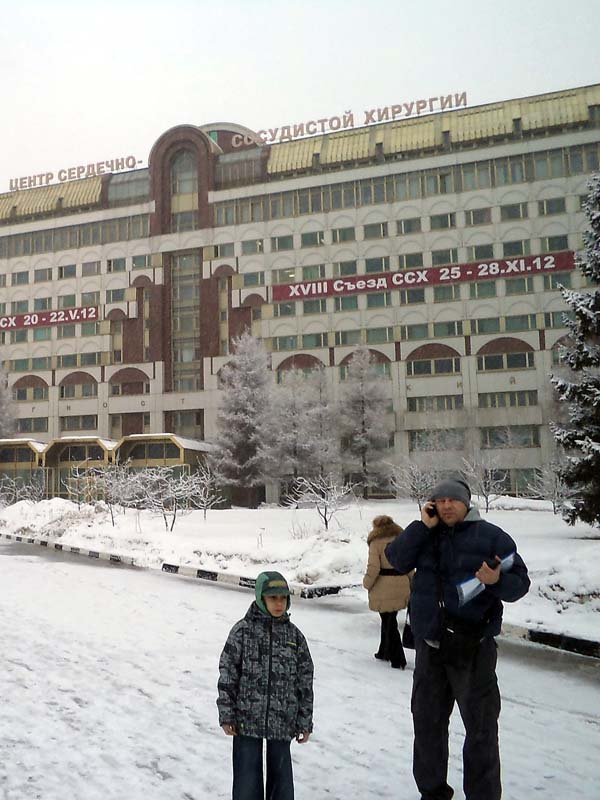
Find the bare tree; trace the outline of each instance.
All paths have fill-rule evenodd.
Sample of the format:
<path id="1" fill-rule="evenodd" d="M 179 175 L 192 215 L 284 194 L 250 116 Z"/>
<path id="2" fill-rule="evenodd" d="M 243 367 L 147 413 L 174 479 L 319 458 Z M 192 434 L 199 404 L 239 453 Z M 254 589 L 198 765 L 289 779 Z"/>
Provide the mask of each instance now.
<path id="1" fill-rule="evenodd" d="M 493 497 L 501 494 L 505 488 L 505 471 L 500 469 L 498 455 L 491 452 L 479 451 L 470 458 L 462 458 L 462 470 L 473 493 L 484 499 L 486 512 L 489 511 L 490 503 Z"/>
<path id="2" fill-rule="evenodd" d="M 298 477 L 293 495 L 295 503 L 306 503 L 314 506 L 323 523 L 325 530 L 329 530 L 329 524 L 337 512 L 348 506 L 348 501 L 353 495 L 353 486 L 349 483 L 339 483 L 332 474 L 312 478 Z"/>
<path id="3" fill-rule="evenodd" d="M 194 507 L 202 510 L 204 519 L 207 517 L 207 511 L 223 502 L 224 498 L 221 492 L 219 484 L 219 477 L 215 470 L 208 464 L 199 462 L 197 469 L 188 475 L 182 475 L 181 482 L 186 492 L 190 504 Z"/>
<path id="4" fill-rule="evenodd" d="M 528 482 L 527 487 L 529 493 L 534 497 L 551 501 L 553 512 L 556 515 L 561 511 L 566 501 L 573 493 L 562 478 L 562 471 L 565 463 L 557 458 L 536 469 L 532 480 Z"/>
<path id="5" fill-rule="evenodd" d="M 419 510 L 430 497 L 431 491 L 438 479 L 438 473 L 430 468 L 422 466 L 417 462 L 407 458 L 397 465 L 390 464 L 389 483 L 396 496 L 408 497 L 418 503 Z"/>

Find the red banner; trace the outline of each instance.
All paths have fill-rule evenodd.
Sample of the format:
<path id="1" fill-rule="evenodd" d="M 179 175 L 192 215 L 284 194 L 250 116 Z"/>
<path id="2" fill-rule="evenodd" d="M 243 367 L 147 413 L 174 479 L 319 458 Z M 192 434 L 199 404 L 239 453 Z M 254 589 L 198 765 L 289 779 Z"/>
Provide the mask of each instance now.
<path id="1" fill-rule="evenodd" d="M 81 307 L 75 308 L 42 311 L 16 315 L 9 315 L 0 317 L 0 329 L 5 330 L 40 327 L 89 321 L 97 321 L 99 318 L 98 307 Z"/>
<path id="2" fill-rule="evenodd" d="M 532 274 L 571 270 L 575 268 L 575 260 L 573 251 L 564 251 L 556 253 L 437 267 L 427 267 L 361 276 L 356 275 L 294 284 L 272 286 L 272 297 L 274 302 L 328 296 L 419 287 L 449 283 L 516 277 Z"/>

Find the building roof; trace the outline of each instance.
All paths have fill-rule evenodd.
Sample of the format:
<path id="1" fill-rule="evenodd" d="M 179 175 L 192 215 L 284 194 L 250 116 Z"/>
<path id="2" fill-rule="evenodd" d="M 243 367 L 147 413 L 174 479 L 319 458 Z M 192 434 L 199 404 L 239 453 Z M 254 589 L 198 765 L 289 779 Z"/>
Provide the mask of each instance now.
<path id="1" fill-rule="evenodd" d="M 8 445 L 27 445 L 39 453 L 42 453 L 45 449 L 47 445 L 46 443 L 43 443 L 36 440 L 25 438 L 7 438 L 5 439 L 0 439 L 0 447 Z"/>
<path id="2" fill-rule="evenodd" d="M 129 441 L 151 441 L 169 439 L 179 446 L 186 450 L 193 450 L 203 452 L 210 452 L 214 450 L 215 446 L 207 442 L 185 438 L 175 434 L 164 432 L 165 433 L 143 434 L 130 434 L 123 438 L 122 442 Z"/>
<path id="3" fill-rule="evenodd" d="M 30 189 L 14 191 L 6 194 L 0 194 L 0 221 L 8 221 L 13 217 L 20 219 L 31 216 L 48 215 L 62 211 L 85 207 L 94 206 L 100 202 L 102 186 L 102 180 L 100 176 L 90 178 L 59 183 Z"/>

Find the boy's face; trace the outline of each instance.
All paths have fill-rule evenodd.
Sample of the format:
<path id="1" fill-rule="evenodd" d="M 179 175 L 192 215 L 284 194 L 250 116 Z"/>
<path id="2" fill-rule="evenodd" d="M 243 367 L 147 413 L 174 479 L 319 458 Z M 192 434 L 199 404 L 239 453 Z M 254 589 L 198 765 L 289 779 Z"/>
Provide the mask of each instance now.
<path id="1" fill-rule="evenodd" d="M 272 617 L 280 617 L 287 611 L 287 595 L 264 595 L 263 598 L 267 609 Z"/>

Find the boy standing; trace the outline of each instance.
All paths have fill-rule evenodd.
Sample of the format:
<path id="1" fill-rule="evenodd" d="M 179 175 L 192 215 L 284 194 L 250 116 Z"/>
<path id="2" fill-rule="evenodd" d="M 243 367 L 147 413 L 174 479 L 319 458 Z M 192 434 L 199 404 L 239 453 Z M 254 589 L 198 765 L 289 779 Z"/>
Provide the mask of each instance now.
<path id="1" fill-rule="evenodd" d="M 218 688 L 219 723 L 227 735 L 233 736 L 233 800 L 264 800 L 262 755 L 263 739 L 267 740 L 266 766 L 266 800 L 293 800 L 294 793 L 290 746 L 293 737 L 300 743 L 308 741 L 312 727 L 313 689 L 313 664 L 305 637 L 289 619 L 290 591 L 286 581 L 279 572 L 263 572 L 256 579 L 255 598 L 244 618 L 232 628 L 220 658 Z"/>

